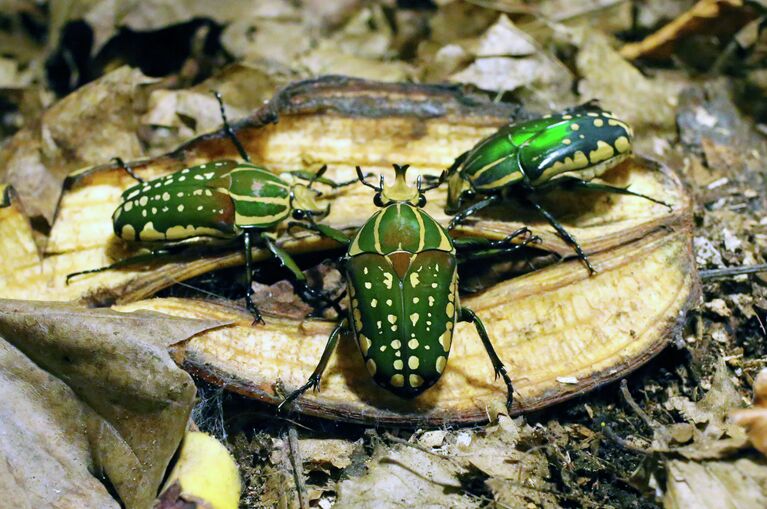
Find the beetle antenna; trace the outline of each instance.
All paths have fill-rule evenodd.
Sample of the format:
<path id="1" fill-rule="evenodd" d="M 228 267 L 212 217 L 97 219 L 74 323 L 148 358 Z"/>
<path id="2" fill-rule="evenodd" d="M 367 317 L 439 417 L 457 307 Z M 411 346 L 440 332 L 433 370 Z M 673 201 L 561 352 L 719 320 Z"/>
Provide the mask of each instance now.
<path id="1" fill-rule="evenodd" d="M 232 128 L 228 121 L 225 110 L 225 106 L 220 93 L 216 90 L 211 90 L 219 105 L 220 112 L 223 122 L 225 132 L 235 146 L 241 158 L 247 162 L 251 162 L 250 158 Z"/>
<path id="2" fill-rule="evenodd" d="M 359 181 L 364 185 L 376 191 L 376 192 L 380 192 L 383 188 L 383 175 L 381 175 L 380 187 L 376 187 L 376 186 L 367 182 L 366 178 L 367 176 L 362 173 L 361 167 L 356 166 L 356 171 Z"/>

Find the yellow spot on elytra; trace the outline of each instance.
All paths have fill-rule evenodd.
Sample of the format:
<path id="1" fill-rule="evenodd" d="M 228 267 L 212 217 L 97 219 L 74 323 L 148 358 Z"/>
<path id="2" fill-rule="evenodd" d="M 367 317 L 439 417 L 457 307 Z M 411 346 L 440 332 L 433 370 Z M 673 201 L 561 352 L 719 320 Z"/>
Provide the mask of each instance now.
<path id="1" fill-rule="evenodd" d="M 434 305 L 435 300 L 433 296 L 429 296 L 428 299 L 428 304 L 430 307 Z"/>
<path id="2" fill-rule="evenodd" d="M 375 375 L 377 368 L 375 361 L 372 359 L 368 359 L 366 363 L 366 366 L 368 371 L 371 376 Z"/>
<path id="3" fill-rule="evenodd" d="M 411 339 L 408 343 L 408 347 L 412 350 L 418 348 L 419 344 L 418 340 L 414 338 L 415 339 Z"/>
<path id="4" fill-rule="evenodd" d="M 580 126 L 576 123 L 574 123 L 570 125 L 570 127 L 572 131 L 576 131 L 579 130 Z"/>
<path id="5" fill-rule="evenodd" d="M 411 374 L 409 377 L 409 382 L 412 387 L 418 387 L 422 385 L 424 381 L 422 377 L 420 376 L 415 374 Z"/>
<path id="6" fill-rule="evenodd" d="M 420 362 L 418 357 L 414 356 L 410 356 L 408 360 L 408 365 L 410 369 L 417 369 L 419 365 Z"/>
<path id="7" fill-rule="evenodd" d="M 449 330 L 447 330 L 440 336 L 439 341 L 442 346 L 444 351 L 447 352 L 450 350 L 452 339 L 452 332 Z"/>
<path id="8" fill-rule="evenodd" d="M 183 204 L 179 204 L 177 208 L 178 212 L 183 212 L 184 209 L 184 205 Z"/>
<path id="9" fill-rule="evenodd" d="M 162 200 L 167 201 L 169 201 L 171 197 L 169 193 L 168 192 L 164 192 L 162 196 Z"/>
<path id="10" fill-rule="evenodd" d="M 177 197 L 182 198 L 184 195 L 184 193 L 182 192 L 178 192 L 177 195 Z"/>
<path id="11" fill-rule="evenodd" d="M 145 224 L 143 228 L 139 234 L 140 240 L 149 240 L 147 241 L 165 239 L 165 234 L 161 233 L 154 228 L 153 222 L 150 221 Z"/>
<path id="12" fill-rule="evenodd" d="M 392 306 L 393 301 L 391 300 L 393 299 L 387 299 L 386 302 L 387 306 Z"/>
<path id="13" fill-rule="evenodd" d="M 574 118 L 572 116 L 572 115 L 567 114 L 562 116 L 562 119 L 567 120 Z"/>
<path id="14" fill-rule="evenodd" d="M 364 285 L 366 289 L 371 289 L 372 287 L 372 283 L 370 282 L 365 282 Z"/>
<path id="15" fill-rule="evenodd" d="M 401 342 L 398 340 L 396 339 L 391 342 L 391 347 L 396 350 L 401 348 Z"/>
<path id="16" fill-rule="evenodd" d="M 594 112 L 588 112 L 587 115 L 591 117 L 598 117 L 599 115 L 598 113 Z"/>
<path id="17" fill-rule="evenodd" d="M 573 142 L 568 138 L 566 138 L 561 142 L 566 145 L 569 145 Z"/>
<path id="18" fill-rule="evenodd" d="M 449 302 L 446 307 L 446 315 L 451 318 L 454 316 L 455 310 L 454 304 L 451 302 Z"/>
<path id="19" fill-rule="evenodd" d="M 442 373 L 446 365 L 447 359 L 443 356 L 439 356 L 436 361 L 436 365 L 435 365 L 437 373 Z"/>
<path id="20" fill-rule="evenodd" d="M 410 283 L 413 288 L 416 288 L 420 282 L 419 280 L 419 276 L 417 273 L 413 272 L 410 276 Z"/>
<path id="21" fill-rule="evenodd" d="M 124 204 L 123 208 L 125 212 L 129 212 L 132 208 L 133 206 L 132 202 L 129 201 Z"/>
<path id="22" fill-rule="evenodd" d="M 393 281 L 393 277 L 390 272 L 385 272 L 387 273 L 384 273 L 384 284 L 388 290 L 392 288 Z"/>
<path id="23" fill-rule="evenodd" d="M 415 327 L 417 323 L 419 318 L 419 314 L 417 313 L 413 313 L 410 315 L 410 319 L 411 321 L 413 326 Z"/>
<path id="24" fill-rule="evenodd" d="M 397 316 L 392 314 L 389 314 L 387 317 L 387 321 L 388 319 L 389 323 L 393 324 L 397 322 Z"/>
<path id="25" fill-rule="evenodd" d="M 142 196 L 139 200 L 139 205 L 143 207 L 147 205 L 148 201 L 148 197 L 146 196 Z"/>
<path id="26" fill-rule="evenodd" d="M 450 321 L 446 324 L 447 330 L 452 330 L 453 326 L 453 322 L 451 321 Z"/>
<path id="27" fill-rule="evenodd" d="M 363 354 L 363 355 L 367 355 L 367 353 L 369 349 L 372 344 L 371 340 L 361 333 L 359 336 L 359 341 L 361 350 Z"/>
<path id="28" fill-rule="evenodd" d="M 135 240 L 135 230 L 133 226 L 129 224 L 125 224 L 127 225 L 124 225 L 121 231 L 121 238 L 125 239 L 126 240 Z"/>
<path id="29" fill-rule="evenodd" d="M 404 366 L 404 365 L 403 361 L 400 359 L 396 359 L 393 363 L 393 367 L 397 370 L 402 370 Z"/>
<path id="30" fill-rule="evenodd" d="M 627 137 L 621 136 L 615 140 L 614 144 L 616 149 L 621 153 L 627 152 L 631 149 L 631 145 Z"/>
<path id="31" fill-rule="evenodd" d="M 362 325 L 360 309 L 356 308 L 353 311 L 353 315 L 354 323 L 355 327 L 358 331 L 362 329 Z"/>
<path id="32" fill-rule="evenodd" d="M 404 385 L 404 376 L 401 374 L 396 374 L 391 377 L 390 382 L 392 386 L 397 387 L 403 387 Z"/>
<path id="33" fill-rule="evenodd" d="M 614 155 L 614 150 L 612 146 L 601 140 L 597 140 L 597 149 L 589 153 L 589 159 L 592 164 L 595 164 L 608 159 Z"/>
<path id="34" fill-rule="evenodd" d="M 601 119 L 595 119 L 594 122 L 593 121 L 595 127 L 601 127 L 604 125 L 604 121 Z"/>
<path id="35" fill-rule="evenodd" d="M 378 302 L 375 298 L 371 300 L 370 304 L 372 308 L 376 308 Z"/>
<path id="36" fill-rule="evenodd" d="M 412 300 L 413 304 L 417 304 L 418 303 L 420 299 L 418 297 L 414 297 Z"/>

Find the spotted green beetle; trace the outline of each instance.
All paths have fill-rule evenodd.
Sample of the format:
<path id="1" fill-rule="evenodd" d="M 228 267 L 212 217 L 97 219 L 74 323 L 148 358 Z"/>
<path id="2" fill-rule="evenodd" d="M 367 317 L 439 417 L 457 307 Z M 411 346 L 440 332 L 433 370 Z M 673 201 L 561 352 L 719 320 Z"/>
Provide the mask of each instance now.
<path id="1" fill-rule="evenodd" d="M 300 219 L 321 217 L 329 213 L 329 208 L 321 208 L 314 199 L 320 194 L 311 187 L 317 180 L 336 188 L 356 181 L 338 184 L 322 177 L 326 167 L 314 174 L 304 171 L 287 172 L 279 176 L 263 168 L 253 164 L 229 125 L 220 96 L 216 93 L 224 123 L 225 130 L 237 148 L 244 162 L 232 160 L 219 160 L 184 169 L 172 174 L 145 182 L 118 158 L 118 163 L 139 183 L 123 192 L 121 200 L 112 217 L 115 235 L 125 241 L 152 244 L 161 244 L 166 247 L 201 243 L 210 238 L 241 240 L 244 250 L 247 287 L 245 298 L 247 307 L 258 322 L 264 322 L 252 299 L 252 247 L 256 246 L 268 249 L 281 265 L 289 270 L 291 282 L 297 294 L 319 312 L 326 307 L 333 307 L 340 311 L 338 304 L 323 293 L 310 287 L 303 273 L 293 259 L 270 238 L 269 232 L 289 217 Z M 79 275 L 138 264 L 169 252 L 165 249 L 119 261 L 106 267 L 69 274 L 67 280 Z M 298 180 L 309 180 L 308 185 L 301 184 Z"/>
<path id="2" fill-rule="evenodd" d="M 552 215 L 536 200 L 536 194 L 557 187 L 571 187 L 636 196 L 670 207 L 667 203 L 623 188 L 590 181 L 622 162 L 631 155 L 633 134 L 630 127 L 609 112 L 600 109 L 592 102 L 562 112 L 503 127 L 457 158 L 448 171 L 448 196 L 446 212 L 455 215 L 447 229 L 453 228 L 468 217 L 487 207 L 509 198 L 519 198 L 531 205 L 551 224 L 563 240 L 572 246 L 591 272 L 595 272 L 588 259 L 578 243 Z M 482 200 L 462 209 L 462 202 L 477 194 L 483 196 Z"/>
<path id="3" fill-rule="evenodd" d="M 376 383 L 403 398 L 415 397 L 437 382 L 445 369 L 450 352 L 456 321 L 473 322 L 489 356 L 496 374 L 502 377 L 508 389 L 507 405 L 511 406 L 513 391 L 511 379 L 493 347 L 484 325 L 473 311 L 460 305 L 458 291 L 458 267 L 457 248 L 466 249 L 481 257 L 484 250 L 508 253 L 538 239 L 529 236 L 528 229 L 521 229 L 502 241 L 453 240 L 445 229 L 421 208 L 426 204 L 424 192 L 440 183 L 422 190 L 420 176 L 416 187 L 409 186 L 405 179 L 407 166 L 395 166 L 396 178 L 393 185 L 385 187 L 382 175 L 379 187 L 368 184 L 358 166 L 358 179 L 376 191 L 374 201 L 381 209 L 368 219 L 352 239 L 346 239 L 347 250 L 341 265 L 346 278 L 350 301 L 349 316 L 341 320 L 332 332 L 318 365 L 306 384 L 293 392 L 280 404 L 280 409 L 311 387 L 318 388 L 322 374 L 341 334 L 352 331 L 367 369 Z M 528 237 L 517 245 L 512 239 L 522 234 Z M 329 227 L 322 225 L 315 225 L 321 233 Z"/>

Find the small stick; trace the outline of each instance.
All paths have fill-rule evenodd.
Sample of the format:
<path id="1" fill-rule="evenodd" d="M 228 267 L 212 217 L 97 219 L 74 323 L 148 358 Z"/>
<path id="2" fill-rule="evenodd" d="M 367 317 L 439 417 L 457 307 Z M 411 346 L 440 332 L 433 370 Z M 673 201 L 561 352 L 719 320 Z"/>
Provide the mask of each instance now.
<path id="1" fill-rule="evenodd" d="M 751 274 L 763 272 L 767 272 L 767 264 L 758 264 L 756 265 L 750 265 L 735 267 L 731 267 L 720 269 L 711 269 L 699 271 L 700 277 L 704 280 L 728 277 L 746 274 Z"/>
<path id="2" fill-rule="evenodd" d="M 297 431 L 294 426 L 290 426 L 288 432 L 289 457 L 293 468 L 293 473 L 299 501 L 299 505 L 301 509 L 308 509 L 305 500 L 305 487 L 303 479 L 303 466 L 299 447 Z"/>

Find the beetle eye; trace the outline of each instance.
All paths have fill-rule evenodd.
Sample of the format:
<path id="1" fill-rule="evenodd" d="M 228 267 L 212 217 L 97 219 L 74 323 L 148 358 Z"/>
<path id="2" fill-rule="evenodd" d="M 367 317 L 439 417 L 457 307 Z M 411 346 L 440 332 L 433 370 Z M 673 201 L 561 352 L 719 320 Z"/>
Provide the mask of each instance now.
<path id="1" fill-rule="evenodd" d="M 376 193 L 374 197 L 374 204 L 378 207 L 384 207 L 380 193 Z"/>
<path id="2" fill-rule="evenodd" d="M 427 201 L 425 196 L 422 193 L 419 197 L 419 201 L 418 202 L 417 207 L 422 208 L 426 205 Z"/>
<path id="3" fill-rule="evenodd" d="M 304 210 L 299 209 L 295 209 L 293 212 L 293 218 L 297 220 L 299 220 L 304 219 L 306 215 Z"/>

